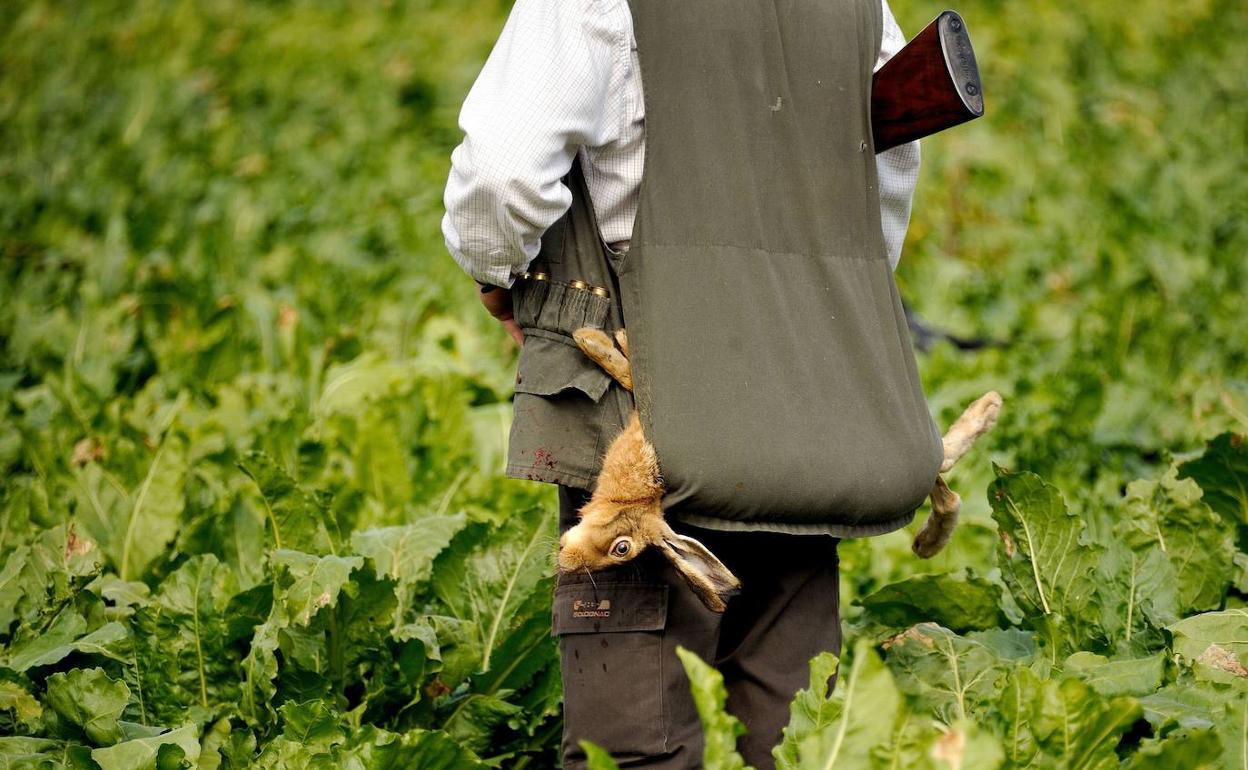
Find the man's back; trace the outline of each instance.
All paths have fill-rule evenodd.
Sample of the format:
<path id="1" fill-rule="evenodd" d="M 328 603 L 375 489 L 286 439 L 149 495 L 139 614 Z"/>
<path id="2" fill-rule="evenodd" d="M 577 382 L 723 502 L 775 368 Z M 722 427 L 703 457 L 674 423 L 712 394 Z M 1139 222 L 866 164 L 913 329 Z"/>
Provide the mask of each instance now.
<path id="1" fill-rule="evenodd" d="M 465 270 L 483 283 L 509 287 L 537 255 L 541 234 L 567 210 L 571 193 L 560 182 L 578 152 L 603 241 L 618 250 L 627 249 L 632 233 L 645 154 L 645 106 L 631 13 L 626 0 L 518 0 L 496 46 L 464 104 L 460 122 L 466 138 L 453 154 L 442 229 L 450 252 Z M 904 240 L 919 163 L 919 144 L 915 141 L 877 156 L 882 226 L 891 264 L 896 267 Z M 906 42 L 885 0 L 881 0 L 883 32 L 875 67 L 883 66 Z"/>
<path id="2" fill-rule="evenodd" d="M 675 648 L 682 645 L 722 670 L 730 709 L 750 729 L 740 748 L 748 763 L 768 769 L 793 693 L 807 683 L 806 662 L 819 651 L 840 651 L 836 533 L 870 534 L 901 526 L 913 515 L 908 492 L 898 486 L 926 473 L 934 433 L 913 368 L 881 220 L 884 215 L 867 105 L 886 15 L 877 0 L 741 1 L 726 15 L 723 0 L 632 0 L 628 7 L 637 50 L 625 34 L 594 57 L 603 40 L 581 33 L 588 13 L 619 3 L 521 2 L 464 111 L 465 144 L 457 149 L 448 192 L 447 239 L 456 258 L 482 282 L 516 287 L 516 319 L 524 329 L 508 473 L 560 483 L 560 529 L 573 525 L 623 394 L 581 357 L 570 336 L 579 325 L 628 326 L 638 407 L 677 506 L 667 510 L 672 529 L 703 542 L 743 581 L 721 615 L 705 608 L 667 564 L 650 550 L 626 565 L 591 573 L 560 573 L 554 599 L 554 634 L 559 638 L 565 699 L 564 767 L 585 768 L 580 739 L 596 741 L 629 767 L 686 770 L 701 767 L 702 731 Z M 644 72 L 644 154 L 640 171 L 611 174 L 593 161 L 628 156 L 619 140 L 640 124 L 607 107 L 627 100 L 629 80 L 611 62 L 626 46 L 632 77 Z M 631 242 L 626 253 L 605 254 L 601 240 L 585 236 L 598 213 L 600 233 Z M 518 33 L 557 30 L 541 49 L 525 46 Z M 854 505 L 840 506 L 832 490 L 850 481 Z M 832 456 L 854 469 L 847 479 L 825 471 Z M 593 193 L 579 171 L 597 185 L 614 184 L 615 196 Z M 876 518 L 862 528 L 865 508 Z"/>
<path id="3" fill-rule="evenodd" d="M 667 514 L 704 527 L 845 536 L 880 534 L 907 524 L 935 481 L 941 458 L 939 435 L 927 409 L 882 234 L 869 94 L 884 21 L 878 0 L 794 0 L 785 3 L 739 2 L 726 14 L 722 0 L 631 0 L 647 110 L 647 155 L 630 252 L 618 263 L 623 319 L 629 330 L 634 393 L 645 434 L 657 451 L 667 491 L 663 504 Z"/>

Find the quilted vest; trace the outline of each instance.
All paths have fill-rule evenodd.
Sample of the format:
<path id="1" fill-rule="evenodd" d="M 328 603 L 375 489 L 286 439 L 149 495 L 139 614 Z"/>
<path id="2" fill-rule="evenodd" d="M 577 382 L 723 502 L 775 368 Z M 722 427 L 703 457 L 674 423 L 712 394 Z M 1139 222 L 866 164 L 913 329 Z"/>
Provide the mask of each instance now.
<path id="1" fill-rule="evenodd" d="M 631 408 L 627 394 L 581 354 L 568 335 L 579 325 L 628 326 L 637 407 L 647 436 L 656 448 L 668 492 L 663 503 L 668 517 L 711 528 L 864 536 L 891 531 L 908 523 L 936 480 L 942 453 L 939 434 L 928 411 L 882 234 L 869 104 L 872 73 L 883 24 L 879 0 L 630 0 L 646 108 L 646 158 L 631 246 L 625 255 L 610 254 L 600 241 L 579 167 L 568 177 L 575 201 L 567 216 L 543 238 L 543 251 L 517 289 L 517 318 L 528 334 L 521 354 L 508 473 L 591 489 L 602 453 Z"/>

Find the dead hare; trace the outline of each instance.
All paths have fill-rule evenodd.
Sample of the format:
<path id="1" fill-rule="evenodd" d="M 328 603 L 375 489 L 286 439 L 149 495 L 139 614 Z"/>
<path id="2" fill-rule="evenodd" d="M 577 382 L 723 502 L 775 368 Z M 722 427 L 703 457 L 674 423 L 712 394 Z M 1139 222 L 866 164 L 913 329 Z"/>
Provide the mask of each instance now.
<path id="1" fill-rule="evenodd" d="M 644 436 L 636 409 L 627 424 L 607 448 L 596 486 L 589 501 L 578 511 L 579 522 L 561 536 L 558 557 L 559 568 L 566 572 L 599 570 L 627 563 L 651 546 L 666 557 L 708 609 L 723 613 L 727 599 L 740 589 L 740 582 L 729 569 L 696 539 L 676 533 L 664 519 L 661 503 L 665 491 L 656 450 Z M 939 472 L 947 472 L 996 421 L 1002 405 L 1001 396 L 992 390 L 972 403 L 943 436 L 944 459 Z M 913 541 L 912 550 L 922 558 L 931 558 L 947 544 L 956 525 L 962 501 L 939 475 L 931 493 L 932 513 Z M 599 328 L 581 328 L 573 336 L 581 350 L 631 393 L 632 383 L 626 332 L 619 329 L 614 340 Z"/>

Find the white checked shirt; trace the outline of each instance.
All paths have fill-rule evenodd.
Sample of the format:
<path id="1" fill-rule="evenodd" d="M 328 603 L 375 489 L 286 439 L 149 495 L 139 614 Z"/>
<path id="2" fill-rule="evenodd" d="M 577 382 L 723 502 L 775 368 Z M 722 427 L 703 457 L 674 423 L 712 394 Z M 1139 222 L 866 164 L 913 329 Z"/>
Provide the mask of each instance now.
<path id="1" fill-rule="evenodd" d="M 643 92 L 628 0 L 516 0 L 505 27 L 462 107 L 459 124 L 466 137 L 452 153 L 442 226 L 447 248 L 459 265 L 480 282 L 508 287 L 538 253 L 542 233 L 568 210 L 572 192 L 561 182 L 578 152 L 582 154 L 590 196 L 604 241 L 620 251 L 627 248 L 637 210 L 645 149 Z M 919 163 L 918 141 L 889 150 L 877 156 L 883 235 L 892 266 L 896 267 L 908 225 Z M 876 70 L 906 43 L 886 0 L 881 0 L 884 26 Z"/>

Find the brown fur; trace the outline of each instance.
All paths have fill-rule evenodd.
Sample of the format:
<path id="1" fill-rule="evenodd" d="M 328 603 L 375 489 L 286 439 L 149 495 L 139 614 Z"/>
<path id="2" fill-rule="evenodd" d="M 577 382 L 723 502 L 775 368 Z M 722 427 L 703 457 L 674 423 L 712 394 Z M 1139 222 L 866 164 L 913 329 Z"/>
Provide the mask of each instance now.
<path id="1" fill-rule="evenodd" d="M 617 351 L 610 337 L 600 329 L 585 327 L 574 332 L 574 339 L 582 350 L 627 390 L 632 393 L 631 368 L 627 359 L 627 342 L 623 330 L 618 331 L 616 338 L 622 348 Z"/>
<path id="2" fill-rule="evenodd" d="M 707 548 L 695 539 L 676 533 L 664 520 L 661 503 L 665 491 L 656 452 L 644 435 L 638 414 L 634 410 L 626 426 L 608 446 L 594 492 L 578 513 L 580 521 L 561 536 L 558 557 L 560 568 L 565 571 L 593 571 L 627 563 L 651 546 L 657 548 L 672 564 L 708 608 L 715 612 L 726 610 L 726 599 L 739 589 L 740 582 Z M 623 330 L 617 332 L 614 343 L 602 330 L 586 328 L 577 331 L 574 337 L 581 349 L 627 389 L 632 390 L 631 371 L 627 360 L 628 342 Z M 622 542 L 628 544 L 625 553 L 617 550 Z"/>
<path id="3" fill-rule="evenodd" d="M 741 587 L 739 581 L 707 548 L 694 539 L 675 533 L 663 518 L 661 502 L 665 492 L 656 451 L 645 437 L 637 411 L 608 447 L 594 492 L 578 514 L 580 521 L 561 536 L 558 561 L 562 571 L 593 571 L 627 563 L 651 546 L 657 548 L 674 566 L 709 609 L 722 613 L 727 599 Z M 999 394 L 990 391 L 970 405 L 945 435 L 941 474 L 950 469 L 969 449 L 975 440 L 994 426 L 1003 402 Z M 932 514 L 914 540 L 912 550 L 922 558 L 931 558 L 949 542 L 958 517 L 962 500 L 939 476 L 931 493 Z M 617 331 L 614 342 L 602 329 L 583 328 L 573 335 L 580 348 L 631 393 L 633 383 L 628 358 L 628 341 L 624 330 Z"/>
<path id="4" fill-rule="evenodd" d="M 942 473 L 950 470 L 957 461 L 968 452 L 974 441 L 987 432 L 996 424 L 1002 405 L 1002 398 L 996 391 L 989 391 L 967 407 L 960 417 L 950 427 L 943 438 L 944 458 L 940 469 Z"/>
<path id="5" fill-rule="evenodd" d="M 944 456 L 940 470 L 942 474 L 951 469 L 969 450 L 972 444 L 995 425 L 1004 401 L 996 391 L 990 391 L 971 404 L 948 430 L 942 440 Z M 961 497 L 950 489 L 942 476 L 938 476 L 935 486 L 930 494 L 931 512 L 923 527 L 912 542 L 912 551 L 921 558 L 931 558 L 940 552 L 948 543 L 957 524 L 961 506 Z"/>
<path id="6" fill-rule="evenodd" d="M 923 527 L 913 540 L 912 551 L 921 558 L 931 558 L 941 551 L 949 541 L 956 526 L 961 506 L 960 496 L 948 487 L 943 477 L 938 476 L 936 484 L 930 494 L 931 504 L 931 512 Z"/>

